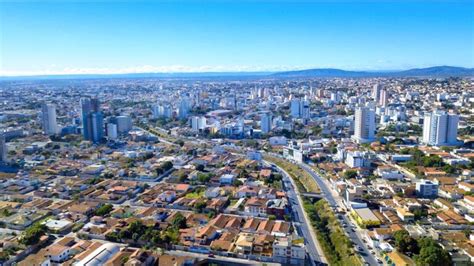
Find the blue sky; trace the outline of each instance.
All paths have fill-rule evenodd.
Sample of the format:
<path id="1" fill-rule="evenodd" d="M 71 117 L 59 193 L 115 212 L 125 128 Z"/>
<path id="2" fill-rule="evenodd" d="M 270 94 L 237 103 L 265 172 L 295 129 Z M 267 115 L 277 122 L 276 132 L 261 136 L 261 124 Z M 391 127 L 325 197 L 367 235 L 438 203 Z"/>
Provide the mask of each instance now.
<path id="1" fill-rule="evenodd" d="M 474 0 L 458 1 L 391 1 L 387 0 L 371 1 L 248 1 L 167 1 L 163 2 L 139 1 L 48 1 L 22 1 L 8 2 L 0 0 L 0 75 L 149 72 L 206 71 L 250 71 L 331 67 L 358 70 L 383 69 L 402 69 L 437 65 L 474 66 Z"/>

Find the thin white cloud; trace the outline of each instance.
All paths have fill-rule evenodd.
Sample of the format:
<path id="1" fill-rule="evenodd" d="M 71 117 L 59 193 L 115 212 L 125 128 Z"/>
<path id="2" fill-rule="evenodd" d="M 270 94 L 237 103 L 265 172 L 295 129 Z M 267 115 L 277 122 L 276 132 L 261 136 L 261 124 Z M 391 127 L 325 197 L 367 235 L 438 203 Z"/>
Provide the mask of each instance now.
<path id="1" fill-rule="evenodd" d="M 357 66 L 352 64 L 334 65 L 302 65 L 298 66 L 276 65 L 263 65 L 259 66 L 247 65 L 239 65 L 231 66 L 227 65 L 213 66 L 206 65 L 200 66 L 171 65 L 167 66 L 159 66 L 145 65 L 120 68 L 60 68 L 54 65 L 49 65 L 47 69 L 37 70 L 10 70 L 0 69 L 0 77 L 25 76 L 65 75 L 110 74 L 125 74 L 148 73 L 191 73 L 214 72 L 272 72 L 321 68 L 332 68 L 355 71 L 398 70 L 434 66 L 425 64 L 421 65 L 406 64 L 397 68 L 392 66 L 391 61 L 379 60 L 373 65 Z"/>
<path id="2" fill-rule="evenodd" d="M 243 65 L 233 66 L 187 66 L 181 65 L 159 66 L 144 65 L 142 66 L 138 66 L 122 68 L 67 68 L 59 69 L 52 66 L 50 68 L 42 70 L 6 70 L 0 69 L 0 76 L 25 76 L 48 75 L 60 75 L 95 74 L 120 74 L 143 73 L 179 73 L 202 72 L 248 72 L 271 71 L 280 71 L 304 69 L 312 68 L 309 66 L 247 66 Z"/>

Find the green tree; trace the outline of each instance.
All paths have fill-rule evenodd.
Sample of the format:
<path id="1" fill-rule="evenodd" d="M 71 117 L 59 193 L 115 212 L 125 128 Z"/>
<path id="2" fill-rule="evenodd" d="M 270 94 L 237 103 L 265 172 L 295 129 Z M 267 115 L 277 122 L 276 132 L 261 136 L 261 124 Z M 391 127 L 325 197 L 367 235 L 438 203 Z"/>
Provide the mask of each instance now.
<path id="1" fill-rule="evenodd" d="M 345 179 L 349 179 L 357 177 L 357 171 L 353 170 L 348 170 L 344 172 L 344 177 Z"/>
<path id="2" fill-rule="evenodd" d="M 238 179 L 234 179 L 233 184 L 233 186 L 238 187 L 242 185 L 243 185 L 242 181 L 241 181 Z"/>
<path id="3" fill-rule="evenodd" d="M 428 211 L 424 209 L 417 209 L 413 211 L 414 216 L 415 220 L 418 220 L 427 216 L 428 215 Z"/>
<path id="4" fill-rule="evenodd" d="M 23 235 L 21 237 L 20 243 L 21 243 L 28 246 L 29 245 L 33 245 L 38 243 L 41 236 L 45 235 L 47 230 L 46 226 L 40 223 L 35 223 L 24 231 Z"/>
<path id="5" fill-rule="evenodd" d="M 113 206 L 110 204 L 107 204 L 103 205 L 95 210 L 95 215 L 99 216 L 103 216 L 107 215 L 113 210 Z"/>
<path id="6" fill-rule="evenodd" d="M 197 175 L 197 178 L 200 183 L 208 183 L 210 180 L 212 176 L 212 174 L 208 173 L 203 173 L 199 172 Z"/>
<path id="7" fill-rule="evenodd" d="M 179 174 L 178 178 L 179 182 L 183 183 L 184 182 L 187 180 L 187 173 L 183 172 Z"/>
<path id="8" fill-rule="evenodd" d="M 418 244 L 416 240 L 410 236 L 408 232 L 404 230 L 399 230 L 401 231 L 398 231 L 393 234 L 395 241 L 395 245 L 398 251 L 402 252 L 403 253 L 407 253 L 411 254 L 418 253 Z"/>
<path id="9" fill-rule="evenodd" d="M 467 229 L 463 229 L 462 231 L 465 235 L 468 239 L 469 238 L 472 232 L 470 228 L 465 228 Z"/>
<path id="10" fill-rule="evenodd" d="M 128 262 L 129 258 L 129 256 L 123 256 L 120 260 L 122 264 L 124 264 Z"/>
<path id="11" fill-rule="evenodd" d="M 173 167 L 173 163 L 169 161 L 164 162 L 161 166 L 165 171 L 166 171 L 172 168 Z"/>
<path id="12" fill-rule="evenodd" d="M 202 213 L 205 208 L 206 208 L 207 204 L 205 201 L 198 201 L 195 205 L 194 207 L 197 212 Z"/>
<path id="13" fill-rule="evenodd" d="M 452 265 L 452 261 L 451 257 L 447 251 L 445 250 L 435 241 L 431 238 L 426 237 L 419 239 L 418 244 L 420 248 L 419 254 L 414 256 L 415 261 L 416 265 L 423 266 L 427 265 L 432 266 L 437 266 Z"/>
<path id="14" fill-rule="evenodd" d="M 197 164 L 195 167 L 196 170 L 199 171 L 204 171 L 205 166 L 201 164 Z"/>
<path id="15" fill-rule="evenodd" d="M 428 167 L 432 167 L 437 166 L 439 167 L 443 165 L 443 161 L 442 160 L 439 156 L 435 155 L 430 155 L 432 156 L 425 156 L 422 158 L 423 166 Z"/>
<path id="16" fill-rule="evenodd" d="M 320 126 L 316 125 L 317 126 L 313 126 L 311 129 L 313 135 L 318 135 L 322 132 L 322 128 Z"/>
<path id="17" fill-rule="evenodd" d="M 178 212 L 173 218 L 171 222 L 171 224 L 175 227 L 179 229 L 187 228 L 186 219 L 182 214 Z"/>

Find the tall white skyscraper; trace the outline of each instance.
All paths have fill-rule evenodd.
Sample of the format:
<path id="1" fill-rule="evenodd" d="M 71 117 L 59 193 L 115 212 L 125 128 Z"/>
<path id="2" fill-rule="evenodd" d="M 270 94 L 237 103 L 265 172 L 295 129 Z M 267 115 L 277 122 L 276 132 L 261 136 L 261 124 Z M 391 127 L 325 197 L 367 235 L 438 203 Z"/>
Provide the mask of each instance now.
<path id="1" fill-rule="evenodd" d="M 193 116 L 191 119 L 191 124 L 192 130 L 197 132 L 205 130 L 207 124 L 207 120 L 206 117 L 202 116 Z"/>
<path id="2" fill-rule="evenodd" d="M 454 114 L 448 114 L 443 111 L 434 111 L 433 113 L 429 113 L 425 114 L 424 118 L 423 131 L 423 143 L 431 145 L 439 146 L 444 145 L 454 145 L 458 144 L 457 137 L 458 124 L 459 120 L 459 116 Z"/>
<path id="3" fill-rule="evenodd" d="M 386 107 L 388 104 L 388 100 L 390 95 L 388 91 L 386 89 L 382 89 L 380 92 L 378 104 L 381 106 Z"/>
<path id="4" fill-rule="evenodd" d="M 357 107 L 355 113 L 355 125 L 353 139 L 358 143 L 369 143 L 375 140 L 375 112 L 367 107 Z"/>
<path id="5" fill-rule="evenodd" d="M 260 121 L 261 129 L 262 133 L 266 134 L 270 132 L 272 128 L 272 116 L 270 113 L 266 112 L 261 115 L 261 123 Z"/>
<path id="6" fill-rule="evenodd" d="M 166 118 L 172 118 L 172 109 L 170 105 L 171 104 L 165 103 L 161 103 L 163 104 L 159 104 L 152 106 L 152 115 L 155 119 L 163 117 Z"/>
<path id="7" fill-rule="evenodd" d="M 48 135 L 53 135 L 58 133 L 57 121 L 56 116 L 56 110 L 55 105 L 47 103 L 42 104 L 42 124 L 44 133 Z"/>
<path id="8" fill-rule="evenodd" d="M 290 102 L 290 114 L 292 118 L 298 118 L 309 119 L 310 117 L 310 104 L 308 100 L 293 98 Z"/>
<path id="9" fill-rule="evenodd" d="M 382 87 L 380 84 L 375 84 L 373 87 L 372 93 L 372 97 L 377 103 L 379 100 L 379 99 Z"/>

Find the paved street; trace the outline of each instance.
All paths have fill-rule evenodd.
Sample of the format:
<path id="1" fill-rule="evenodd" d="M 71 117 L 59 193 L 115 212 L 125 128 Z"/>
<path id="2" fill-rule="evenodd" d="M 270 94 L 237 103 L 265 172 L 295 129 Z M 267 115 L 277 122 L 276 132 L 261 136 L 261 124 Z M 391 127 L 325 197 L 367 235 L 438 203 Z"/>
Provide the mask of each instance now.
<path id="1" fill-rule="evenodd" d="M 223 263 L 223 262 L 229 265 L 260 265 L 263 263 L 256 261 L 254 261 L 246 259 L 234 258 L 215 255 L 215 256 L 211 258 L 206 254 L 202 254 L 177 250 L 174 250 L 170 251 L 166 251 L 165 253 L 172 255 L 181 256 L 187 256 L 204 259 L 204 258 L 207 259 L 212 262 L 216 262 Z M 266 265 L 271 266 L 275 266 L 280 265 L 282 264 L 276 263 L 266 262 Z"/>
<path id="2" fill-rule="evenodd" d="M 298 233 L 305 238 L 305 244 L 309 255 L 311 260 L 312 265 L 325 264 L 327 263 L 327 261 L 318 242 L 313 230 L 310 227 L 311 225 L 309 220 L 305 214 L 302 203 L 297 191 L 296 192 L 296 187 L 289 175 L 281 168 L 275 165 L 277 169 L 283 174 L 283 183 L 284 189 L 289 199 L 292 209 L 293 220 L 296 222 Z M 266 161 L 264 162 L 270 165 L 274 165 Z"/>
<path id="3" fill-rule="evenodd" d="M 322 177 L 308 166 L 309 165 L 303 164 L 299 164 L 303 169 L 310 173 L 315 180 L 319 186 L 325 198 L 331 206 L 338 206 L 342 208 L 344 207 L 342 200 L 331 188 L 327 180 Z M 365 255 L 363 257 L 364 260 L 371 265 L 378 265 L 377 259 L 370 253 L 370 251 L 362 240 L 362 237 L 358 231 L 361 229 L 356 228 L 353 232 L 352 227 L 353 226 L 349 226 L 344 228 L 347 234 L 354 244 L 362 248 Z M 343 215 L 342 219 L 347 225 L 353 225 L 352 221 L 348 217 L 348 215 Z"/>

